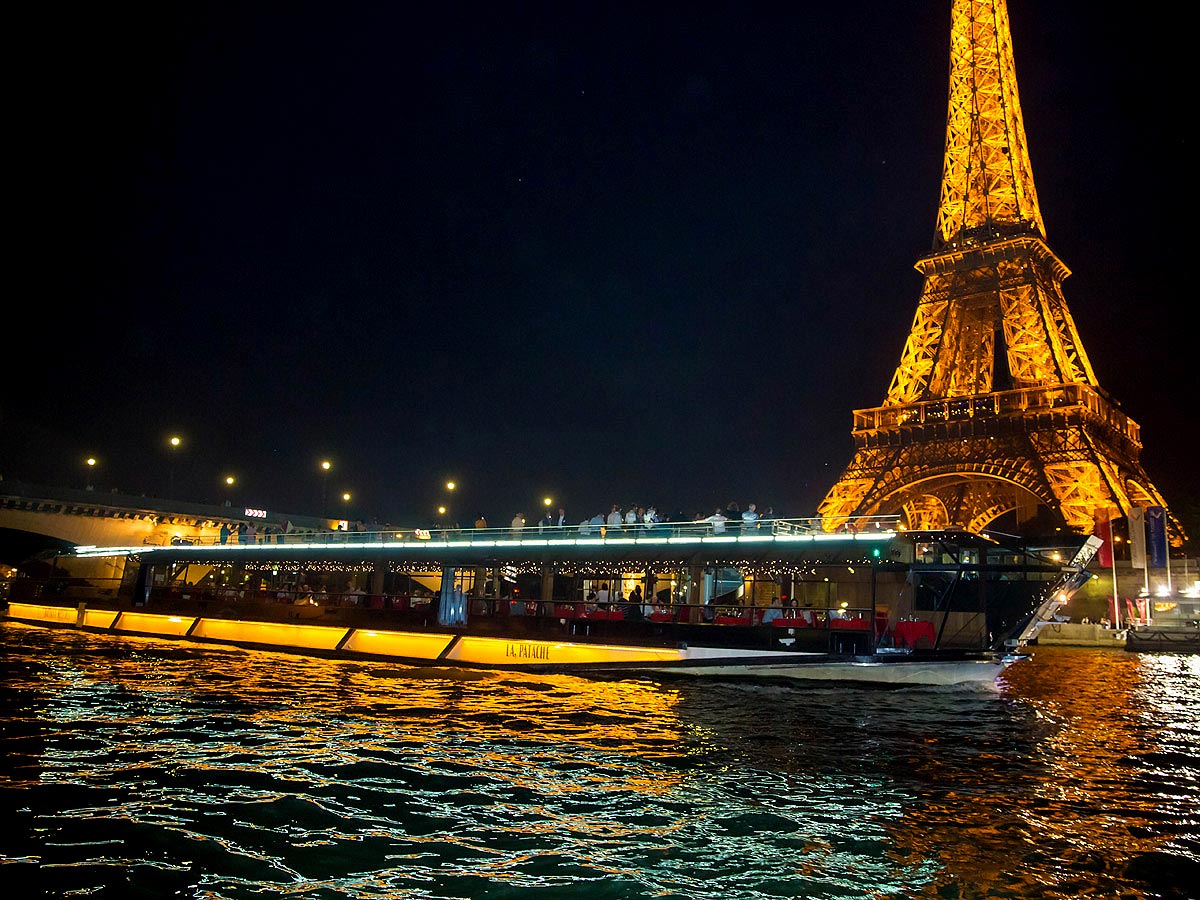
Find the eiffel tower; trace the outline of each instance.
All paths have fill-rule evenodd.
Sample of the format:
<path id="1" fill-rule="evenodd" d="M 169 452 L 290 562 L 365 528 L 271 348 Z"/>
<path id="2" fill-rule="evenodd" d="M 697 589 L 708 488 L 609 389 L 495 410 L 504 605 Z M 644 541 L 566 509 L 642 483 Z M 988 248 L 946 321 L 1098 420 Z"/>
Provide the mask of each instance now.
<path id="1" fill-rule="evenodd" d="M 1140 429 L 1099 386 L 1060 288 L 1071 271 L 1048 247 L 1033 176 L 1018 95 L 1006 0 L 954 0 L 951 15 L 951 68 L 944 168 L 933 250 L 915 264 L 925 280 L 912 327 L 882 407 L 853 411 L 854 458 L 818 508 L 825 530 L 836 530 L 853 517 L 897 514 L 908 529 L 960 527 L 976 533 L 1011 512 L 1018 528 L 1039 516 L 1078 532 L 1090 533 L 1098 515 L 1125 516 L 1133 506 L 1167 506 L 1140 464 Z M 1168 516 L 1174 544 L 1183 533 L 1177 520 Z"/>

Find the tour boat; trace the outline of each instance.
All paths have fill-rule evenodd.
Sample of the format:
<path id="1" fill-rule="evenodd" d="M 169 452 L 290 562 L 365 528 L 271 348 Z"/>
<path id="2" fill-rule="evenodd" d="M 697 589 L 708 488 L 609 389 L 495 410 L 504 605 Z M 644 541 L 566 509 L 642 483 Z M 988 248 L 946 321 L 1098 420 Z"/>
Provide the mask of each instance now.
<path id="1" fill-rule="evenodd" d="M 902 686 L 991 685 L 1085 578 L 1095 539 L 1070 547 L 1028 547 L 962 531 L 906 532 L 874 519 L 829 533 L 810 520 L 774 520 L 714 534 L 709 523 L 660 523 L 582 533 L 579 527 L 520 531 L 491 529 L 282 534 L 248 543 L 188 538 L 164 546 L 78 547 L 47 560 L 46 571 L 17 579 L 5 612 L 8 621 L 123 637 L 147 637 L 348 659 L 386 660 L 402 664 L 628 677 L 751 679 Z"/>

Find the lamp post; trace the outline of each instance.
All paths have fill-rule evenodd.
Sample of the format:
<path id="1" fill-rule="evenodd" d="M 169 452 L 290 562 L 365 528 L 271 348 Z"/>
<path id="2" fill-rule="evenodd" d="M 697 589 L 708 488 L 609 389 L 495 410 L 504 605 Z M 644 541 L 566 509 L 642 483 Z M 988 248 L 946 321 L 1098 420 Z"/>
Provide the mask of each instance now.
<path id="1" fill-rule="evenodd" d="M 351 501 L 352 497 L 351 493 L 347 491 L 342 493 L 341 498 L 343 502 L 343 516 L 347 522 L 347 528 L 349 531 L 349 502 Z"/>
<path id="2" fill-rule="evenodd" d="M 235 476 L 228 475 L 223 479 L 226 487 L 232 487 L 236 482 Z M 229 507 L 231 506 L 231 498 L 227 497 L 224 501 L 224 506 Z"/>
<path id="3" fill-rule="evenodd" d="M 169 487 L 168 494 L 174 496 L 174 481 L 175 459 L 182 442 L 181 437 L 173 435 L 169 438 L 168 443 L 171 449 L 170 453 L 169 476 Z"/>
<path id="4" fill-rule="evenodd" d="M 92 475 L 92 471 L 97 464 L 97 459 L 93 457 L 89 457 L 85 460 L 85 464 L 87 467 L 87 473 L 86 490 L 90 491 L 93 490 Z"/>
<path id="5" fill-rule="evenodd" d="M 322 489 L 321 514 L 323 519 L 326 515 L 328 478 L 328 474 L 331 468 L 331 462 L 327 460 L 323 460 L 319 465 L 323 472 Z"/>
<path id="6" fill-rule="evenodd" d="M 439 525 L 447 526 L 445 519 L 449 507 L 447 503 L 443 503 L 438 506 L 437 510 L 439 517 Z M 458 486 L 456 481 L 452 480 L 447 480 L 445 484 L 446 491 L 452 495 L 456 490 Z"/>

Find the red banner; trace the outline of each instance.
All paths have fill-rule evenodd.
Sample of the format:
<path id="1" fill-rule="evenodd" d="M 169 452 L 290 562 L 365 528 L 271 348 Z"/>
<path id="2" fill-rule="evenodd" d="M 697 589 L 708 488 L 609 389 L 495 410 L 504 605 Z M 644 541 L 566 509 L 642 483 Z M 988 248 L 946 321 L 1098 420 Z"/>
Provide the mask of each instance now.
<path id="1" fill-rule="evenodd" d="M 1100 565 L 1105 568 L 1111 568 L 1113 564 L 1111 520 L 1108 509 L 1096 511 L 1095 520 L 1094 535 L 1102 540 L 1104 544 L 1099 548 L 1097 558 Z"/>

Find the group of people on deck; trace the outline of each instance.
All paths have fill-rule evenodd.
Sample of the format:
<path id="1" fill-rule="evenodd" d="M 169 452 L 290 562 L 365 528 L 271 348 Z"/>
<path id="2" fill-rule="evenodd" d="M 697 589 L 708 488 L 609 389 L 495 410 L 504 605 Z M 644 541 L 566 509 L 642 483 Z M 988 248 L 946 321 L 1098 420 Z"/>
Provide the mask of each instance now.
<path id="1" fill-rule="evenodd" d="M 681 512 L 671 520 L 664 519 L 653 504 L 646 506 L 632 505 L 622 512 L 620 505 L 613 503 L 607 515 L 600 512 L 584 519 L 575 526 L 580 536 L 605 535 L 637 528 L 652 528 L 666 521 L 682 522 L 685 518 Z M 761 527 L 763 523 L 775 518 L 773 507 L 760 513 L 757 504 L 751 502 L 743 512 L 736 502 L 732 502 L 724 509 L 717 507 L 711 515 L 696 513 L 690 521 L 695 524 L 707 524 L 715 535 L 740 528 L 744 531 Z M 537 523 L 538 532 L 568 527 L 566 510 L 560 507 L 556 512 L 548 511 Z M 513 536 L 520 536 L 528 525 L 524 513 L 518 513 L 511 519 L 510 530 Z M 480 514 L 475 523 L 476 528 L 487 528 L 486 519 Z"/>
<path id="2" fill-rule="evenodd" d="M 765 513 L 760 514 L 755 503 L 750 503 L 744 511 L 739 511 L 736 503 L 732 503 L 723 511 L 718 507 L 711 515 L 707 516 L 697 513 L 693 521 L 710 523 L 714 534 L 725 533 L 729 527 L 728 523 L 733 522 L 735 527 L 740 526 L 743 531 L 759 528 L 764 521 L 768 521 L 775 518 L 773 508 L 768 508 Z"/>

